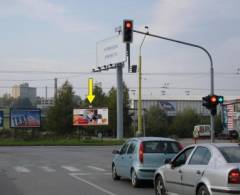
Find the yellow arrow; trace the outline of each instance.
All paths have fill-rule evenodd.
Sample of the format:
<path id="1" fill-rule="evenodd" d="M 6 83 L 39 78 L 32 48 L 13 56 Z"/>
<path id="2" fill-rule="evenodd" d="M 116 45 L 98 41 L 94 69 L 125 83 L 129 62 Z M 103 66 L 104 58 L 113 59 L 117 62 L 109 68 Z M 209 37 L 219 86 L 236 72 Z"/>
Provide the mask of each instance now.
<path id="1" fill-rule="evenodd" d="M 93 95 L 93 78 L 89 78 L 88 81 L 88 94 L 87 98 L 90 103 L 90 105 L 93 101 L 95 97 L 95 95 Z"/>

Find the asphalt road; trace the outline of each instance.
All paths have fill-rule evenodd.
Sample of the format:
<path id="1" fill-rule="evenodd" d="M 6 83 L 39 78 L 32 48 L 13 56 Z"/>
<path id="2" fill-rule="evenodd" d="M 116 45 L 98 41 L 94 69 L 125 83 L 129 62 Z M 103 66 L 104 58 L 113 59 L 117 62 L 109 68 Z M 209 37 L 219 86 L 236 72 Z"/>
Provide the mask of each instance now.
<path id="1" fill-rule="evenodd" d="M 132 188 L 128 180 L 113 181 L 111 177 L 111 168 L 112 150 L 117 147 L 0 147 L 0 194 L 3 195 L 97 195 L 120 195 L 124 194 L 134 195 L 153 194 L 152 184 L 148 183 L 142 188 L 136 189 Z"/>
<path id="2" fill-rule="evenodd" d="M 141 188 L 133 188 L 128 180 L 113 181 L 111 177 L 111 170 L 112 150 L 118 148 L 117 146 L 113 147 L 85 147 L 80 147 L 0 147 L 0 194 L 3 195 L 97 195 L 139 195 L 154 194 L 152 182 L 146 184 Z M 181 141 L 185 145 L 193 143 L 193 140 L 187 139 Z M 204 140 L 202 142 L 206 142 L 209 140 Z"/>

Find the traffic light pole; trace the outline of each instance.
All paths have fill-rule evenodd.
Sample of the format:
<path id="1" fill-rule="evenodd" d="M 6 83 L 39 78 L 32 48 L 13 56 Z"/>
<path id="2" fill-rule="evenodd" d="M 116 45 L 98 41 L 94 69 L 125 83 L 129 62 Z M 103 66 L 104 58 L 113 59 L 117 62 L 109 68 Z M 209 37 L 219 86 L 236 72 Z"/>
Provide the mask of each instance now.
<path id="1" fill-rule="evenodd" d="M 142 116 L 142 59 L 141 50 L 146 37 L 146 34 L 145 34 L 140 46 L 139 51 L 139 59 L 138 76 L 138 82 L 139 80 L 138 87 L 138 129 L 136 135 L 137 136 L 143 136 L 143 130 L 142 126 L 143 128 L 142 121 L 143 117 Z"/>
<path id="2" fill-rule="evenodd" d="M 152 34 L 148 32 L 143 32 L 135 30 L 133 30 L 133 32 L 146 35 L 157 38 L 173 42 L 189 46 L 201 49 L 202 50 L 206 53 L 210 61 L 210 95 L 213 95 L 214 93 L 214 71 L 212 58 L 209 52 L 204 47 L 194 44 L 182 41 L 169 38 Z M 210 112 L 211 131 L 211 143 L 215 142 L 214 141 L 214 114 L 213 116 Z"/>

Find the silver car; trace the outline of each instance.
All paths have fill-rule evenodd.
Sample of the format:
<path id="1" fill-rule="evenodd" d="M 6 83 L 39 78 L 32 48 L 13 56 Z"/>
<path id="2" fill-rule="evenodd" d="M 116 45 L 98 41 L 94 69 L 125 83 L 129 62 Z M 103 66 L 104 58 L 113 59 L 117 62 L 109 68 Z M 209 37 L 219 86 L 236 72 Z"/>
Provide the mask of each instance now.
<path id="1" fill-rule="evenodd" d="M 167 164 L 157 169 L 154 176 L 154 187 L 156 195 L 225 195 L 240 194 L 240 148 L 239 144 L 229 143 L 200 144 L 188 146 L 178 154 Z"/>
<path id="2" fill-rule="evenodd" d="M 131 182 L 134 187 L 136 187 L 140 185 L 141 180 L 153 180 L 154 173 L 158 167 L 165 164 L 165 160 L 171 158 L 177 154 L 182 148 L 181 144 L 172 139 L 159 137 L 142 137 L 138 138 L 134 138 L 130 139 L 123 144 L 120 150 L 113 150 L 114 156 L 112 162 L 112 176 L 114 180 L 118 180 L 122 177 L 131 179 Z"/>

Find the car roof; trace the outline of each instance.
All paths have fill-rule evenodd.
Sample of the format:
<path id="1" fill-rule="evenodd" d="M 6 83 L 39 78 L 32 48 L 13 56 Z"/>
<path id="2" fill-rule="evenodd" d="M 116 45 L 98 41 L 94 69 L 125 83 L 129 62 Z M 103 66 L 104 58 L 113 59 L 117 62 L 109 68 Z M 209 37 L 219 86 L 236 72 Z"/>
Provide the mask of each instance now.
<path id="1" fill-rule="evenodd" d="M 177 141 L 175 140 L 170 138 L 162 137 L 136 137 L 129 139 L 130 140 L 145 141 Z"/>

